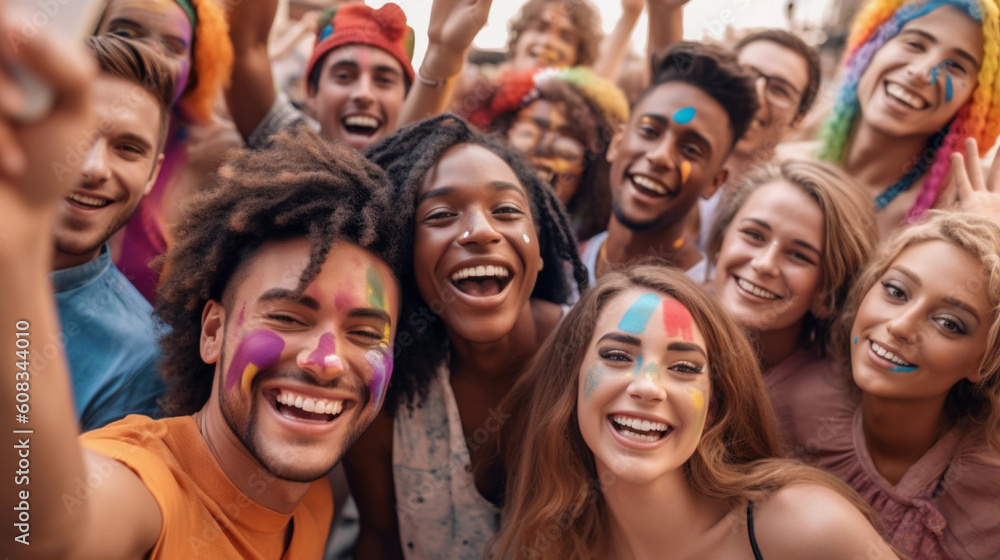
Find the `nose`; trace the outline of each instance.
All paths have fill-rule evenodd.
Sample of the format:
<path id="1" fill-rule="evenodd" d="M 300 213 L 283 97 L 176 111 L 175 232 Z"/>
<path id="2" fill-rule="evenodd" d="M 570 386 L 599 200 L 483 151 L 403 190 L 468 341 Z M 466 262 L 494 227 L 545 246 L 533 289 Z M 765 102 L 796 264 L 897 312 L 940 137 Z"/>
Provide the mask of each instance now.
<path id="1" fill-rule="evenodd" d="M 485 245 L 498 242 L 502 239 L 502 235 L 497 230 L 492 220 L 488 209 L 482 209 L 476 208 L 466 212 L 466 218 L 463 222 L 464 228 L 458 239 L 459 244 L 465 246 L 471 244 Z"/>
<path id="2" fill-rule="evenodd" d="M 756 273 L 763 275 L 777 276 L 778 272 L 777 260 L 781 250 L 775 242 L 770 242 L 765 245 L 756 255 L 751 262 L 751 266 Z"/>
<path id="3" fill-rule="evenodd" d="M 656 362 L 652 362 L 633 375 L 632 381 L 629 384 L 627 392 L 630 398 L 637 400 L 653 402 L 662 401 L 666 399 L 666 393 L 664 388 L 660 381 L 660 375 L 659 368 Z"/>
<path id="4" fill-rule="evenodd" d="M 87 154 L 83 162 L 81 170 L 83 183 L 89 186 L 97 186 L 102 184 L 108 180 L 110 176 L 110 171 L 107 160 L 107 141 L 102 137 L 96 141 Z"/>
<path id="5" fill-rule="evenodd" d="M 362 72 L 355 83 L 351 93 L 351 98 L 358 106 L 366 107 L 374 103 L 373 85 L 372 76 L 367 72 Z"/>
<path id="6" fill-rule="evenodd" d="M 675 142 L 673 133 L 667 131 L 660 140 L 651 150 L 647 151 L 645 157 L 653 167 L 657 168 L 672 169 L 677 166 L 674 154 L 674 146 Z"/>
<path id="7" fill-rule="evenodd" d="M 919 311 L 913 307 L 905 308 L 898 308 L 899 313 L 886 323 L 886 327 L 887 331 L 891 336 L 900 341 L 912 344 L 918 344 L 921 330 L 919 318 Z"/>
<path id="8" fill-rule="evenodd" d="M 938 63 L 929 57 L 917 57 L 910 62 L 906 68 L 907 75 L 915 85 L 926 85 L 935 82 L 937 77 L 934 70 Z"/>
<path id="9" fill-rule="evenodd" d="M 329 378 L 337 376 L 347 371 L 347 366 L 337 353 L 336 339 L 332 332 L 323 332 L 312 344 L 308 344 L 298 353 L 297 362 L 298 367 L 313 374 L 319 378 Z"/>

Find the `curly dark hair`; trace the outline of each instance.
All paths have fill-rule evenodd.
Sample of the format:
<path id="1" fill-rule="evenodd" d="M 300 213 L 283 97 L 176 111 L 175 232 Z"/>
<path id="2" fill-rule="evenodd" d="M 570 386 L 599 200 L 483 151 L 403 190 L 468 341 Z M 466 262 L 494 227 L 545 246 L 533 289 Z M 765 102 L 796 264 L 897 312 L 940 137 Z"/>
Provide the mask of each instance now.
<path id="1" fill-rule="evenodd" d="M 542 184 L 531 165 L 518 153 L 497 138 L 483 135 L 454 114 L 445 114 L 409 125 L 369 147 L 365 155 L 387 172 L 392 183 L 397 211 L 405 219 L 402 231 L 411 233 L 402 240 L 402 253 L 412 256 L 416 198 L 426 176 L 450 147 L 460 144 L 474 144 L 488 149 L 508 164 L 528 192 L 533 222 L 540 228 L 539 245 L 545 267 L 540 271 L 531 297 L 562 304 L 573 299 L 573 287 L 567 275 L 566 263 L 571 266 L 577 289 L 582 293 L 587 286 L 587 270 L 580 259 L 577 245 L 568 217 L 551 189 Z M 400 319 L 394 346 L 396 374 L 389 386 L 385 407 L 392 414 L 401 404 L 410 407 L 426 396 L 429 383 L 449 353 L 449 338 L 442 324 L 418 292 L 412 258 L 402 266 L 399 277 L 402 290 Z"/>
<path id="2" fill-rule="evenodd" d="M 168 385 L 161 405 L 166 415 L 184 415 L 199 410 L 210 396 L 215 366 L 202 362 L 199 349 L 202 311 L 209 299 L 226 303 L 231 282 L 244 272 L 240 269 L 264 243 L 303 236 L 312 242 L 310 262 L 301 275 L 298 289 L 303 291 L 319 271 L 334 241 L 346 240 L 357 244 L 384 260 L 398 276 L 401 263 L 413 260 L 402 250 L 400 235 L 404 222 L 391 198 L 390 186 L 383 171 L 347 146 L 327 141 L 303 125 L 275 136 L 269 149 L 239 151 L 212 178 L 206 191 L 194 198 L 177 230 L 177 241 L 167 255 L 164 266 L 167 274 L 159 288 L 155 314 L 170 329 L 161 339 L 163 355 L 159 368 Z"/>
<path id="3" fill-rule="evenodd" d="M 701 89 L 723 107 L 729 118 L 729 127 L 733 135 L 732 146 L 736 144 L 746 132 L 759 108 L 759 101 L 755 86 L 754 76 L 745 68 L 739 65 L 735 54 L 719 47 L 695 42 L 681 42 L 673 45 L 661 56 L 654 56 L 652 63 L 652 85 L 642 93 L 640 100 L 659 85 L 671 82 L 684 82 Z"/>
<path id="4" fill-rule="evenodd" d="M 516 44 L 520 37 L 521 33 L 529 27 L 535 19 L 539 18 L 543 8 L 549 4 L 560 4 L 565 6 L 572 22 L 579 32 L 579 42 L 577 46 L 577 58 L 575 64 L 587 66 L 592 65 L 596 59 L 599 45 L 603 38 L 599 13 L 596 7 L 588 0 L 527 0 L 512 20 L 508 23 L 508 37 L 507 46 L 508 58 L 512 55 Z"/>

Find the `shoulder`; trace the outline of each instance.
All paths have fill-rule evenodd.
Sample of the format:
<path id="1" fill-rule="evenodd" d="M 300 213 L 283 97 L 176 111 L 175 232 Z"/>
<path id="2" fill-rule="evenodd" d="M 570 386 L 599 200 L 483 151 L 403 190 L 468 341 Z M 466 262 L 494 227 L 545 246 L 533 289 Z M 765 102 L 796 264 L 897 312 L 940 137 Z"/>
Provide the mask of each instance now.
<path id="1" fill-rule="evenodd" d="M 873 557 L 894 558 L 889 547 L 860 511 L 846 498 L 834 489 L 816 483 L 803 483 L 784 486 L 762 504 L 754 506 L 754 531 L 759 548 L 765 558 L 843 558 L 855 555 L 867 558 L 870 550 L 878 553 Z"/>

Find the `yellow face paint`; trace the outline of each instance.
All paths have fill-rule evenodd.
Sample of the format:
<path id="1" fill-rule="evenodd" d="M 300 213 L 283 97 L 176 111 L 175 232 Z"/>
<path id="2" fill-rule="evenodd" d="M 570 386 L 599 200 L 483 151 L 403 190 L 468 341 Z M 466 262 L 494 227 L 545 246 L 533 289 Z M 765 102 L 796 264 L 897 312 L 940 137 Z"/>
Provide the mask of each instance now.
<path id="1" fill-rule="evenodd" d="M 704 394 L 700 388 L 694 387 L 689 390 L 689 395 L 691 399 L 692 403 L 699 412 L 704 408 L 705 402 Z"/>
<path id="2" fill-rule="evenodd" d="M 251 384 L 254 378 L 258 371 L 258 367 L 253 364 L 248 364 L 243 371 L 241 383 L 241 388 L 245 393 L 249 393 L 250 391 Z"/>
<path id="3" fill-rule="evenodd" d="M 687 161 L 682 161 L 679 167 L 681 176 L 681 183 L 682 185 L 686 183 L 688 179 L 691 172 L 691 164 Z"/>

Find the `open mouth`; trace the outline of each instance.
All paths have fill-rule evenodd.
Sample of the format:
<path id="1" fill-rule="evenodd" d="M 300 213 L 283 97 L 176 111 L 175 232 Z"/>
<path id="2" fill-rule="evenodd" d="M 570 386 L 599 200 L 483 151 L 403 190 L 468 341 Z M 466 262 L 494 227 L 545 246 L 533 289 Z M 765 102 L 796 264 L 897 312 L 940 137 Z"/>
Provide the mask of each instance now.
<path id="1" fill-rule="evenodd" d="M 655 442 L 667 436 L 674 428 L 664 423 L 646 420 L 620 415 L 611 415 L 609 418 L 614 429 L 620 434 L 627 438 L 641 442 Z"/>
<path id="2" fill-rule="evenodd" d="M 73 205 L 89 209 L 99 209 L 109 205 L 113 202 L 110 200 L 74 193 L 65 198 Z"/>
<path id="3" fill-rule="evenodd" d="M 629 178 L 633 184 L 639 191 L 647 196 L 654 197 L 660 197 L 671 196 L 675 194 L 662 183 L 646 176 L 638 175 L 630 175 Z"/>
<path id="4" fill-rule="evenodd" d="M 345 400 L 318 399 L 298 393 L 284 389 L 274 389 L 267 395 L 279 414 L 294 420 L 321 423 L 328 423 L 333 421 L 341 415 L 345 409 Z"/>
<path id="5" fill-rule="evenodd" d="M 452 285 L 465 294 L 476 297 L 487 297 L 496 295 L 502 292 L 511 281 L 511 271 L 503 266 L 485 265 L 466 267 L 458 270 L 452 274 L 451 279 Z"/>
<path id="6" fill-rule="evenodd" d="M 373 117 L 365 115 L 354 115 L 346 117 L 342 120 L 342 124 L 349 133 L 366 136 L 370 136 L 376 133 L 381 126 L 379 120 Z"/>
<path id="7" fill-rule="evenodd" d="M 907 362 L 873 341 L 869 341 L 870 347 L 877 355 L 891 362 L 900 368 L 903 368 L 898 371 L 911 371 L 917 367 L 913 364 Z"/>
<path id="8" fill-rule="evenodd" d="M 738 286 L 743 290 L 755 296 L 762 298 L 762 299 L 773 300 L 781 299 L 781 297 L 750 282 L 740 277 L 734 277 Z"/>
<path id="9" fill-rule="evenodd" d="M 886 82 L 885 87 L 885 91 L 888 96 L 903 105 L 915 110 L 921 110 L 927 107 L 928 103 L 921 98 L 908 92 L 905 88 L 897 84 Z"/>

